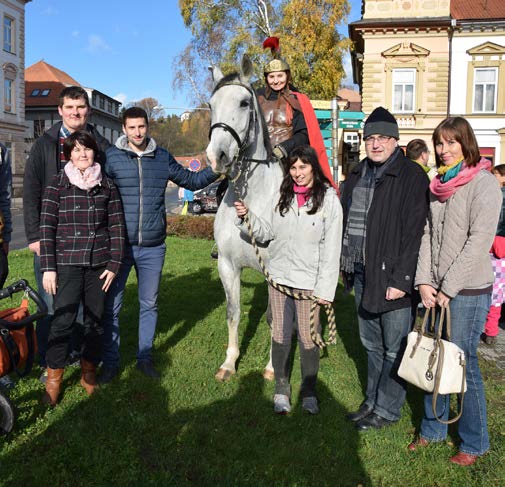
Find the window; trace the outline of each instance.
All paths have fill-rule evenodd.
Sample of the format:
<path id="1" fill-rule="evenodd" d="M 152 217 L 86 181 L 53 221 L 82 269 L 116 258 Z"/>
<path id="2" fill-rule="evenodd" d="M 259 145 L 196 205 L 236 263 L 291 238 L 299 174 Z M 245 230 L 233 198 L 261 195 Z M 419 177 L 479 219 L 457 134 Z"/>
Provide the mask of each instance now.
<path id="1" fill-rule="evenodd" d="M 43 89 L 41 92 L 40 96 L 45 97 L 47 97 L 49 94 L 51 90 L 49 89 Z"/>
<path id="2" fill-rule="evenodd" d="M 474 75 L 474 91 L 473 112 L 483 112 L 494 113 L 496 110 L 497 82 L 497 68 L 476 68 Z"/>
<path id="3" fill-rule="evenodd" d="M 112 101 L 110 100 L 108 100 L 107 105 L 107 111 L 110 113 L 114 112 L 113 111 L 112 105 Z"/>
<path id="4" fill-rule="evenodd" d="M 14 37 L 14 19 L 8 16 L 4 16 L 3 27 L 3 50 L 14 54 L 14 44 L 15 46 Z"/>
<path id="5" fill-rule="evenodd" d="M 39 96 L 40 92 L 40 90 L 39 89 L 35 89 L 31 92 L 30 96 L 34 97 Z"/>
<path id="6" fill-rule="evenodd" d="M 99 108 L 103 110 L 104 110 L 105 104 L 105 102 L 104 97 L 100 96 L 99 99 Z"/>
<path id="7" fill-rule="evenodd" d="M 9 79 L 5 79 L 4 82 L 4 111 L 7 112 L 14 112 L 14 108 L 13 104 L 14 98 L 13 93 L 14 85 L 13 81 Z"/>
<path id="8" fill-rule="evenodd" d="M 416 72 L 414 69 L 395 69 L 393 72 L 393 111 L 396 113 L 412 113 L 414 109 L 415 80 Z"/>

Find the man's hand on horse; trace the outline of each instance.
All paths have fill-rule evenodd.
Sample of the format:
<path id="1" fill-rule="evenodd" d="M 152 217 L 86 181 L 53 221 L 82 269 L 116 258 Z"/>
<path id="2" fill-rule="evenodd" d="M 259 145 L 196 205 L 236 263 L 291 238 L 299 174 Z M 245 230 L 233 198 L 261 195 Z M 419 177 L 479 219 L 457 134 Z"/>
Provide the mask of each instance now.
<path id="1" fill-rule="evenodd" d="M 237 216 L 240 218 L 244 218 L 247 213 L 248 213 L 248 209 L 242 201 L 235 201 L 234 204 L 236 211 Z"/>

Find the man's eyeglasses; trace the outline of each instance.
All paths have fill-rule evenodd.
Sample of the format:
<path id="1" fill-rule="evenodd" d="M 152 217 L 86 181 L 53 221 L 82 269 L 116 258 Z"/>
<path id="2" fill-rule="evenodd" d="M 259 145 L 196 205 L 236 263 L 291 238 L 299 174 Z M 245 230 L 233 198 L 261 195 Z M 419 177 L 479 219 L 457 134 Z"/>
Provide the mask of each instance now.
<path id="1" fill-rule="evenodd" d="M 389 141 L 392 137 L 390 136 L 384 136 L 380 135 L 375 137 L 374 136 L 370 136 L 365 139 L 365 144 L 371 145 L 372 144 L 375 142 L 380 143 L 378 144 L 383 144 Z"/>

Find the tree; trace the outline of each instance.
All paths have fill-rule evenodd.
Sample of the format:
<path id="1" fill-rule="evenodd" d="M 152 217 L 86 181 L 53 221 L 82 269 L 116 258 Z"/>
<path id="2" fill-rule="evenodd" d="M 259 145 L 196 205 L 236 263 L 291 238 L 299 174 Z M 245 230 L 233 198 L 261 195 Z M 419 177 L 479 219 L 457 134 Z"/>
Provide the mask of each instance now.
<path id="1" fill-rule="evenodd" d="M 290 65 L 295 86 L 313 98 L 329 99 L 336 95 L 341 79 L 345 77 L 342 64 L 342 56 L 349 47 L 350 41 L 338 33 L 336 26 L 345 21 L 350 11 L 349 0 L 179 0 L 179 5 L 185 24 L 193 34 L 192 41 L 174 62 L 175 77 L 174 88 L 190 88 L 197 102 L 207 101 L 210 88 L 206 67 L 217 63 L 225 73 L 235 69 L 243 53 L 247 53 L 254 63 L 258 79 L 263 79 L 262 67 L 272 57 L 262 49 L 262 42 L 267 36 L 276 35 L 281 39 L 281 53 Z"/>
<path id="2" fill-rule="evenodd" d="M 131 102 L 128 107 L 132 107 L 134 106 L 139 107 L 145 110 L 148 117 L 148 121 L 150 125 L 156 120 L 163 111 L 163 107 L 160 107 L 159 103 L 157 99 L 151 97 L 147 97 L 137 101 Z"/>

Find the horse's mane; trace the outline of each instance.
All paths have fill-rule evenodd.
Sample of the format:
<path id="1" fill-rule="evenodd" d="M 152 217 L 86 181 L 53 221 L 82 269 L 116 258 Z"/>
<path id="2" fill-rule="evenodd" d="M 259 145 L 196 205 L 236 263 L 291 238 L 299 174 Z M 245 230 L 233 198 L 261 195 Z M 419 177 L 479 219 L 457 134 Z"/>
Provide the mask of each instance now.
<path id="1" fill-rule="evenodd" d="M 264 143 L 269 159 L 272 153 L 272 149 L 270 140 L 268 132 L 268 127 L 265 120 L 264 116 L 259 104 L 256 92 L 252 87 L 252 86 L 248 81 L 247 84 L 251 89 L 252 94 L 255 101 L 255 107 L 260 121 L 264 136 Z M 221 87 L 230 83 L 234 81 L 239 81 L 245 84 L 240 78 L 240 74 L 237 72 L 233 72 L 229 74 L 224 76 L 216 85 L 213 90 L 213 93 L 220 89 Z"/>

